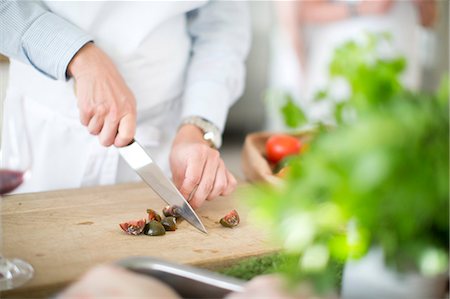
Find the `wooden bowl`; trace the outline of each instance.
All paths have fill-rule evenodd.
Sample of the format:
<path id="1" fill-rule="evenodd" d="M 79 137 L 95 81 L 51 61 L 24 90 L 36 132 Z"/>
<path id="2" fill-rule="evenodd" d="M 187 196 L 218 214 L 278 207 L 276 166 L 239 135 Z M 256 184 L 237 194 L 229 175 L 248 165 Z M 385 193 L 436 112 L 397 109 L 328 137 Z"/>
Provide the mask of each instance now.
<path id="1" fill-rule="evenodd" d="M 264 182 L 272 184 L 280 184 L 283 180 L 274 174 L 275 165 L 267 161 L 266 156 L 265 144 L 269 137 L 276 134 L 287 134 L 296 137 L 303 143 L 308 143 L 309 141 L 316 132 L 312 130 L 306 130 L 294 134 L 271 132 L 257 132 L 247 135 L 244 144 L 241 157 L 241 161 L 243 172 L 247 180 L 251 182 Z"/>

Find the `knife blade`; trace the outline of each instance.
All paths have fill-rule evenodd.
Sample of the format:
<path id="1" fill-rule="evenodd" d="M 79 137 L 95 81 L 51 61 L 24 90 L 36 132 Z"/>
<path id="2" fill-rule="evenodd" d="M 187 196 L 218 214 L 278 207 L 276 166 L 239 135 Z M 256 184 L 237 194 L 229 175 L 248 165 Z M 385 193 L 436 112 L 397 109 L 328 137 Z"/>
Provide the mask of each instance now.
<path id="1" fill-rule="evenodd" d="M 207 233 L 206 229 L 198 216 L 186 200 L 171 181 L 166 177 L 164 173 L 142 146 L 134 139 L 129 145 L 118 148 L 119 152 L 124 159 L 135 172 L 169 205 L 178 207 L 178 211 L 184 219 L 196 228 L 204 233 Z"/>

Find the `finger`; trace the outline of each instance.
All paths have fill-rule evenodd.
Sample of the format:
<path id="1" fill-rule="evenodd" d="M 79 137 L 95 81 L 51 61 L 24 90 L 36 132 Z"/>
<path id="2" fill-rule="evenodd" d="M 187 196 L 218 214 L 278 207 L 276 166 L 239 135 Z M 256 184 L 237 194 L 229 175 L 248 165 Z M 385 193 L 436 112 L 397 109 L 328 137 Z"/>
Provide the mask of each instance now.
<path id="1" fill-rule="evenodd" d="M 84 126 L 88 126 L 89 123 L 91 119 L 94 115 L 94 113 L 93 109 L 85 108 L 80 108 L 79 112 L 79 116 L 81 124 Z"/>
<path id="2" fill-rule="evenodd" d="M 134 137 L 136 128 L 136 117 L 135 115 L 130 113 L 126 115 L 121 119 L 118 127 L 118 131 L 114 141 L 114 145 L 118 147 L 126 146 L 127 145 L 131 142 Z"/>
<path id="3" fill-rule="evenodd" d="M 219 166 L 220 156 L 218 151 L 209 149 L 208 148 L 209 152 L 208 157 L 203 171 L 199 185 L 197 189 L 192 197 L 192 200 L 188 203 L 190 203 L 192 207 L 200 207 L 206 199 L 212 190 L 215 182 L 216 173 Z"/>
<path id="4" fill-rule="evenodd" d="M 184 177 L 186 170 L 185 165 L 182 163 L 173 162 L 172 159 L 170 163 L 171 165 L 172 179 L 177 189 L 180 190 L 182 186 Z"/>
<path id="5" fill-rule="evenodd" d="M 237 184 L 237 181 L 233 175 L 232 173 L 227 170 L 226 172 L 227 176 L 227 182 L 228 182 L 227 186 L 224 190 L 221 195 L 224 196 L 231 194 L 236 188 Z"/>
<path id="6" fill-rule="evenodd" d="M 111 146 L 114 142 L 117 132 L 118 127 L 118 123 L 107 119 L 105 119 L 103 127 L 99 135 L 99 140 L 102 145 L 106 147 Z"/>
<path id="7" fill-rule="evenodd" d="M 181 188 L 186 170 L 185 168 L 180 165 L 184 165 L 181 163 L 174 162 L 174 160 L 170 160 L 170 166 L 172 175 L 172 179 L 177 189 L 180 190 Z"/>
<path id="8" fill-rule="evenodd" d="M 226 190 L 228 184 L 227 171 L 225 167 L 224 162 L 220 159 L 219 164 L 215 177 L 214 185 L 211 192 L 210 193 L 207 198 L 207 200 L 211 200 L 217 197 L 221 194 Z"/>
<path id="9" fill-rule="evenodd" d="M 206 163 L 206 156 L 199 154 L 201 155 L 196 155 L 191 157 L 191 158 L 187 163 L 186 171 L 184 175 L 183 181 L 179 190 L 184 197 L 188 199 L 195 188 L 199 185 L 202 175 L 204 167 Z"/>
<path id="10" fill-rule="evenodd" d="M 94 135 L 98 135 L 101 131 L 103 127 L 104 121 L 104 116 L 97 114 L 95 114 L 91 119 L 88 124 L 87 128 L 90 134 Z"/>

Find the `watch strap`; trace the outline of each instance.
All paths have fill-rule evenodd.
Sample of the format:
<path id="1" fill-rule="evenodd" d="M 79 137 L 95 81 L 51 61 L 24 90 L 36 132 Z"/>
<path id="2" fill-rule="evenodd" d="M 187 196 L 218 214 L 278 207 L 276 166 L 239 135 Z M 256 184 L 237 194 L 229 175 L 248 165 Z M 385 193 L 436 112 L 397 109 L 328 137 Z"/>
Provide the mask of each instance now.
<path id="1" fill-rule="evenodd" d="M 208 120 L 198 116 L 191 116 L 183 119 L 180 126 L 190 124 L 195 126 L 202 130 L 204 140 L 210 143 L 211 147 L 218 149 L 222 145 L 222 140 L 221 133 L 217 126 Z"/>

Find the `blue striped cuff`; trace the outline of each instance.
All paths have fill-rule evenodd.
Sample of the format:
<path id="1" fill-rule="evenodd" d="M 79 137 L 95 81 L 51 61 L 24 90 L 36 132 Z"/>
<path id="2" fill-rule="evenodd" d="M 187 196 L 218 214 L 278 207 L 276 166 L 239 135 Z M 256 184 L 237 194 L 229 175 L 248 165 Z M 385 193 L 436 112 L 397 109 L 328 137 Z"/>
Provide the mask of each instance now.
<path id="1" fill-rule="evenodd" d="M 23 36 L 22 41 L 22 48 L 26 57 L 34 67 L 53 79 L 63 80 L 67 80 L 66 70 L 68 65 L 73 57 L 83 45 L 93 40 L 91 36 L 69 22 L 54 14 L 47 12 L 40 16 L 30 27 Z"/>

